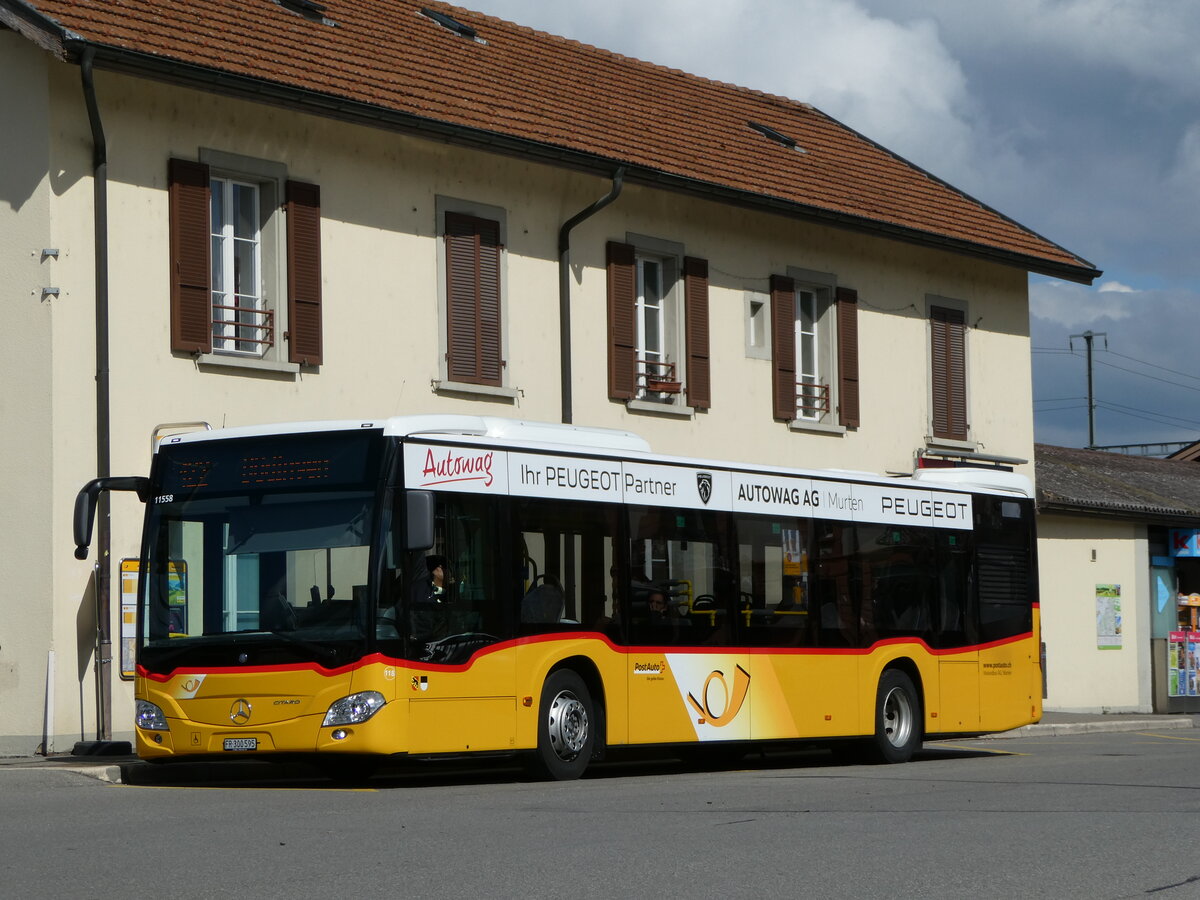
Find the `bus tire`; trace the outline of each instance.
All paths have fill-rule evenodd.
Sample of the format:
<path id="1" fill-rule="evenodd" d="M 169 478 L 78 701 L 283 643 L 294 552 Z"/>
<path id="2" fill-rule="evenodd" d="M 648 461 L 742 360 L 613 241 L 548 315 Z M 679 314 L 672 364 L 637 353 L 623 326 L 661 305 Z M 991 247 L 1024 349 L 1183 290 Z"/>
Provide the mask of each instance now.
<path id="1" fill-rule="evenodd" d="M 871 745 L 872 755 L 878 763 L 901 763 L 909 760 L 922 743 L 921 706 L 917 691 L 910 677 L 900 669 L 891 668 L 884 671 L 878 684 L 875 714 L 875 730 Z"/>
<path id="2" fill-rule="evenodd" d="M 596 740 L 595 729 L 597 721 L 591 697 L 586 685 L 577 673 L 569 669 L 560 669 L 550 674 L 543 686 L 538 715 L 537 747 L 533 758 L 535 774 L 553 780 L 574 780 L 582 775 L 592 755 Z"/>

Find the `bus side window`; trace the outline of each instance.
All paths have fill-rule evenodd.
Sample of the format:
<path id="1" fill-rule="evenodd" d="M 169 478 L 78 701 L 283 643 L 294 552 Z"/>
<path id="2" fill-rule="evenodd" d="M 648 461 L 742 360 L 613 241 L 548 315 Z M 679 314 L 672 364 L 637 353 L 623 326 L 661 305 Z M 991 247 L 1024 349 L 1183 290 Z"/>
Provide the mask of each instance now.
<path id="1" fill-rule="evenodd" d="M 512 616 L 498 587 L 500 532 L 496 498 L 446 492 L 438 494 L 435 517 L 435 542 L 430 551 L 409 553 L 407 568 L 396 583 L 392 594 L 405 608 L 403 633 L 408 637 L 410 655 L 415 658 L 447 663 L 463 663 L 476 649 L 512 636 Z M 441 563 L 442 584 L 437 585 L 431 567 Z"/>
<path id="2" fill-rule="evenodd" d="M 814 541 L 815 554 L 810 556 L 811 577 L 813 581 L 813 602 L 817 616 L 817 644 L 824 647 L 852 647 L 857 645 L 859 631 L 856 575 L 851 566 L 856 554 L 856 534 L 854 526 L 819 519 L 815 524 Z"/>
<path id="3" fill-rule="evenodd" d="M 528 634 L 607 627 L 618 618 L 610 573 L 614 565 L 613 549 L 617 522 L 616 508 L 607 504 L 536 499 L 520 499 L 513 502 L 513 559 L 515 563 L 510 594 L 516 601 L 520 634 Z"/>
<path id="4" fill-rule="evenodd" d="M 633 507 L 629 509 L 630 545 L 630 638 L 633 643 L 648 644 L 726 646 L 733 642 L 733 618 L 737 609 L 737 587 L 733 573 L 732 516 L 710 511 Z M 656 590 L 665 594 L 667 616 L 651 615 L 650 602 Z"/>
<path id="5" fill-rule="evenodd" d="M 817 617 L 810 559 L 812 552 L 812 521 L 805 519 L 784 519 L 761 516 L 738 516 L 736 520 L 740 579 L 737 624 L 747 643 L 754 646 L 810 646 L 814 644 L 813 629 Z"/>
<path id="6" fill-rule="evenodd" d="M 858 537 L 862 563 L 861 576 L 861 620 L 864 633 L 861 642 L 864 646 L 874 639 L 903 636 L 913 636 L 932 641 L 933 625 L 933 599 L 936 590 L 932 534 L 929 530 L 882 524 L 860 524 Z"/>

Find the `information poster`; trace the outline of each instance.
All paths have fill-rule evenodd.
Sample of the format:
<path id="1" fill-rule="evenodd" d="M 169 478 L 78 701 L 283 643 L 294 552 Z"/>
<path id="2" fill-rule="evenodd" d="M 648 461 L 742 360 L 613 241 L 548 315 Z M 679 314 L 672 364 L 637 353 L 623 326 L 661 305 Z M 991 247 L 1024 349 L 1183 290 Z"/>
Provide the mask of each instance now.
<path id="1" fill-rule="evenodd" d="M 141 563 L 136 559 L 122 559 L 120 566 L 120 673 L 122 678 L 131 679 L 135 676 L 136 654 L 136 622 L 138 579 Z M 185 634 L 187 619 L 187 563 L 181 560 L 169 562 L 168 604 L 169 608 L 169 630 L 174 634 Z"/>
<path id="2" fill-rule="evenodd" d="M 120 566 L 120 606 L 121 610 L 120 633 L 120 673 L 122 678 L 131 679 L 135 676 L 136 622 L 136 608 L 139 561 L 135 559 L 122 559 Z"/>
<path id="3" fill-rule="evenodd" d="M 1096 591 L 1097 646 L 1100 650 L 1121 649 L 1123 644 L 1120 585 L 1108 584 L 1097 584 Z"/>

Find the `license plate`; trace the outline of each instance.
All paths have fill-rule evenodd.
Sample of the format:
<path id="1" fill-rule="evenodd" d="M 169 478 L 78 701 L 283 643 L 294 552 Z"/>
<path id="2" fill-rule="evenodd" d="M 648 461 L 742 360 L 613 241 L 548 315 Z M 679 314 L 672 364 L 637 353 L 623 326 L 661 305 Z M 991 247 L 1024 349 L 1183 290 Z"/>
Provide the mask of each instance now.
<path id="1" fill-rule="evenodd" d="M 223 740 L 223 749 L 226 751 L 252 751 L 257 749 L 257 738 L 228 738 Z"/>

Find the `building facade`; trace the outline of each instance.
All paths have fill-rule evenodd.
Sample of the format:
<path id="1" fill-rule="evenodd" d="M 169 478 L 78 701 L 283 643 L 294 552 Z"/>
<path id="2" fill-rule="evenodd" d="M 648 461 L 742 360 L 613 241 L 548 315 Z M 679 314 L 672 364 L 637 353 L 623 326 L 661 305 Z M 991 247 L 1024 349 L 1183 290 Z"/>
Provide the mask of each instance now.
<path id="1" fill-rule="evenodd" d="M 9 308 L 0 367 L 0 567 L 8 583 L 0 625 L 0 754 L 67 750 L 75 740 L 128 735 L 133 700 L 120 672 L 120 562 L 137 558 L 142 506 L 131 494 L 115 494 L 99 521 L 93 559 L 74 560 L 69 542 L 75 492 L 94 476 L 147 473 L 155 435 L 190 427 L 452 411 L 621 428 L 642 434 L 658 452 L 795 465 L 908 473 L 923 456 L 968 457 L 1024 466 L 1033 455 L 1027 272 L 1091 282 L 1093 266 L 803 104 L 697 78 L 437 3 L 147 2 L 119 10 L 100 0 L 0 0 L 0 147 L 0 274 Z"/>

